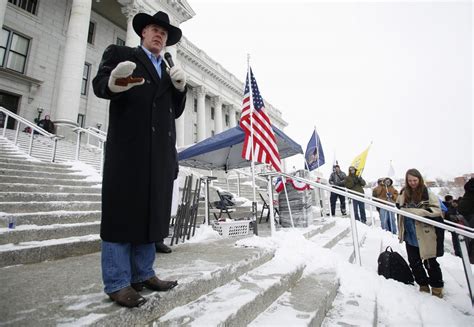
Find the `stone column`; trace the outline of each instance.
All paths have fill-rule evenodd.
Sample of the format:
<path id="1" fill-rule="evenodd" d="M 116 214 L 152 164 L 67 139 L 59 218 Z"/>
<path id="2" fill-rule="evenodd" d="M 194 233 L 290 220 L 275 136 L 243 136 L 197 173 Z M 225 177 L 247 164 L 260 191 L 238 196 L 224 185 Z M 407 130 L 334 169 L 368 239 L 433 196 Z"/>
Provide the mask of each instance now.
<path id="1" fill-rule="evenodd" d="M 132 25 L 133 19 L 133 18 L 136 14 L 140 12 L 141 8 L 140 6 L 136 4 L 132 1 L 121 8 L 122 13 L 126 16 L 127 20 L 127 28 L 125 45 L 131 47 L 135 47 L 139 45 L 140 45 L 140 38 L 135 32 Z M 123 3 L 123 1 L 120 2 Z"/>
<path id="2" fill-rule="evenodd" d="M 197 134 L 198 142 L 206 138 L 206 119 L 205 102 L 205 98 L 206 90 L 203 86 L 199 86 L 195 88 L 195 93 L 197 97 Z"/>
<path id="3" fill-rule="evenodd" d="M 230 128 L 232 128 L 236 126 L 237 124 L 236 119 L 236 115 L 235 106 L 231 104 L 230 106 L 229 104 L 229 114 Z"/>
<path id="4" fill-rule="evenodd" d="M 0 27 L 2 27 L 3 26 L 4 18 L 7 6 L 7 0 L 2 0 L 4 1 L 0 1 Z"/>
<path id="5" fill-rule="evenodd" d="M 68 26 L 61 73 L 58 85 L 58 100 L 54 120 L 70 121 L 76 124 L 80 103 L 82 77 L 85 61 L 87 46 L 87 40 L 91 11 L 92 0 L 73 0 L 72 5 L 70 18 Z"/>
<path id="6" fill-rule="evenodd" d="M 221 97 L 217 96 L 213 98 L 213 103 L 215 110 L 215 118 L 214 116 L 215 124 L 215 134 L 221 133 L 223 130 L 223 120 L 222 109 L 223 111 L 222 101 Z"/>

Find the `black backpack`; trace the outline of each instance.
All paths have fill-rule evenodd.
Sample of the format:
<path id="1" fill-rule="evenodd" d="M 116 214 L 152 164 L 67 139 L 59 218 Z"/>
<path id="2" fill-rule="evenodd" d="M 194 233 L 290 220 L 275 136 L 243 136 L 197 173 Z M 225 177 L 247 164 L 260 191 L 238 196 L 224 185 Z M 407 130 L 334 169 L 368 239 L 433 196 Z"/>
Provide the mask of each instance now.
<path id="1" fill-rule="evenodd" d="M 385 251 L 380 254 L 378 258 L 378 274 L 383 276 L 388 279 L 393 279 L 401 282 L 407 284 L 414 284 L 414 280 L 411 269 L 410 270 L 409 266 L 402 256 L 398 253 L 393 251 L 389 245 Z"/>

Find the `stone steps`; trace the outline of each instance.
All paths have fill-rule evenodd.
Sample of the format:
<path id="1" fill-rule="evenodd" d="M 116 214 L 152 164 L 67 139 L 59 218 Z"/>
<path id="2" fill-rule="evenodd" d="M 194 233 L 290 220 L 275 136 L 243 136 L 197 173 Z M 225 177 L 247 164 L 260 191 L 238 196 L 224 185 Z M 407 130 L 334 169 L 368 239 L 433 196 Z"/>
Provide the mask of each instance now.
<path id="1" fill-rule="evenodd" d="M 6 183 L 0 182 L 0 190 L 7 192 L 17 192 L 50 193 L 87 193 L 100 194 L 101 192 L 100 184 L 80 186 L 70 185 L 58 185 L 54 184 L 50 185 L 46 185 L 38 183 Z"/>
<path id="2" fill-rule="evenodd" d="M 276 324 L 287 326 L 321 326 L 324 319 L 331 306 L 333 301 L 336 296 L 339 285 L 337 277 L 334 271 L 322 271 L 312 272 L 304 275 L 294 286 L 284 293 L 253 321 L 248 326 L 256 327 L 259 326 L 272 326 Z"/>
<path id="3" fill-rule="evenodd" d="M 23 151 L 25 138 L 23 134 L 23 142 L 20 136 L 18 146 L 11 145 L 10 141 L 0 138 L 0 227 L 0 258 L 0 266 L 36 263 L 47 260 L 56 260 L 72 256 L 77 256 L 99 251 L 100 247 L 99 233 L 101 214 L 101 191 L 100 182 L 89 180 L 69 164 L 62 164 L 40 161 L 36 158 L 27 157 Z M 49 156 L 49 150 L 41 143 L 43 138 L 35 136 L 35 149 L 43 152 L 45 158 Z M 7 228 L 12 221 L 16 227 L 13 229 Z M 58 155 L 63 150 L 58 147 Z"/>
<path id="4" fill-rule="evenodd" d="M 0 245 L 0 267 L 22 264 L 27 264 L 36 263 L 49 260 L 56 260 L 64 258 L 92 253 L 100 250 L 100 240 L 99 235 L 95 234 L 96 235 L 77 236 L 66 238 L 38 241 L 21 242 L 16 244 L 8 244 Z"/>
<path id="5" fill-rule="evenodd" d="M 21 225 L 14 229 L 0 228 L 0 245 L 12 243 L 16 247 L 20 247 L 22 243 L 29 242 L 42 241 L 56 239 L 60 239 L 80 236 L 95 235 L 99 234 L 100 225 L 100 221 L 94 221 L 92 222 L 86 222 L 70 224 L 49 224 L 45 226 L 29 225 Z"/>
<path id="6" fill-rule="evenodd" d="M 262 249 L 234 247 L 235 239 L 221 239 L 215 241 L 174 246 L 172 255 L 158 254 L 155 269 L 161 279 L 179 279 L 179 286 L 168 292 L 152 293 L 148 290 L 141 293 L 149 300 L 142 308 L 130 310 L 122 308 L 113 303 L 103 292 L 99 253 L 67 258 L 49 262 L 42 262 L 28 265 L 0 268 L 0 282 L 5 285 L 0 290 L 0 296 L 4 298 L 8 295 L 10 300 L 0 307 L 0 315 L 4 324 L 17 326 L 37 326 L 40 318 L 42 325 L 57 325 L 69 322 L 77 325 L 106 326 L 126 326 L 145 325 L 168 312 L 174 308 L 185 304 L 211 292 L 216 288 L 228 283 L 245 273 L 271 260 L 273 256 L 272 251 Z"/>
<path id="7" fill-rule="evenodd" d="M 1 205 L 2 211 L 8 213 L 32 213 L 36 212 L 59 211 L 88 211 L 101 210 L 101 201 L 50 201 L 46 202 L 42 201 L 37 201 L 29 202 L 2 202 Z"/>
<path id="8" fill-rule="evenodd" d="M 277 298 L 287 289 L 294 286 L 303 273 L 304 266 L 283 266 L 278 262 L 272 260 L 248 272 L 226 284 L 213 290 L 213 291 L 189 303 L 183 307 L 177 308 L 169 312 L 156 322 L 160 325 L 180 325 L 189 324 L 199 326 L 229 326 L 246 325 L 256 318 L 258 314 L 266 309 Z M 268 272 L 272 272 L 270 276 Z M 232 301 L 228 300 L 232 297 Z"/>
<path id="9" fill-rule="evenodd" d="M 41 135 L 34 135 L 33 144 L 31 156 L 47 162 L 51 161 L 53 146 L 53 142 L 49 139 Z M 88 164 L 98 169 L 100 168 L 102 152 L 96 147 L 87 145 L 85 142 L 86 137 L 82 139 L 79 154 L 79 160 Z M 56 155 L 56 162 L 60 162 L 75 161 L 76 155 L 76 145 L 75 141 L 70 141 L 66 139 L 62 139 L 57 142 Z M 17 140 L 17 144 L 10 143 L 9 145 L 2 144 L 3 148 L 9 149 L 16 148 L 25 153 L 28 151 L 30 142 L 30 134 L 20 132 Z M 16 131 L 7 129 L 6 132 L 6 139 L 14 142 Z M 3 128 L 0 128 L 0 135 L 3 135 Z"/>
<path id="10" fill-rule="evenodd" d="M 66 179 L 73 180 L 82 180 L 86 177 L 81 175 L 76 174 L 56 172 L 48 172 L 33 170 L 24 170 L 14 169 L 0 168 L 0 176 L 6 176 L 6 175 L 22 177 L 31 177 L 38 178 L 53 179 L 62 180 Z"/>
<path id="11" fill-rule="evenodd" d="M 10 169 L 26 171 L 32 171 L 41 170 L 42 172 L 63 173 L 74 173 L 79 172 L 68 168 L 71 166 L 54 166 L 43 163 L 40 164 L 32 162 L 31 163 L 23 161 L 21 162 L 14 162 L 8 163 L 8 161 L 0 161 L 0 169 Z"/>
<path id="12" fill-rule="evenodd" d="M 7 226 L 10 219 L 14 219 L 17 226 L 26 225 L 36 225 L 43 226 L 57 224 L 67 224 L 82 223 L 98 221 L 101 219 L 101 213 L 100 209 L 95 211 L 80 211 L 76 212 L 68 211 L 53 211 L 43 212 L 21 213 L 8 214 L 4 213 L 0 215 L 0 222 L 2 222 L 2 226 Z"/>
<path id="13" fill-rule="evenodd" d="M 277 256 L 274 259 L 246 273 L 232 281 L 185 305 L 170 311 L 155 321 L 158 326 L 179 326 L 184 325 L 207 326 L 270 326 L 276 323 L 288 326 L 317 326 L 321 324 L 336 295 L 339 284 L 335 271 L 331 270 L 306 272 L 307 267 L 305 263 L 282 265 Z M 335 228 L 337 230 L 331 234 L 338 239 L 341 230 L 334 222 L 327 221 L 303 235 L 308 238 L 316 238 Z M 329 248 L 335 245 L 338 241 L 326 240 L 325 245 Z M 287 310 L 288 316 L 280 314 L 282 310 Z M 285 322 L 275 318 L 277 317 L 285 317 Z"/>
<path id="14" fill-rule="evenodd" d="M 32 177 L 24 176 L 18 176 L 12 175 L 6 176 L 2 175 L 0 178 L 0 183 L 15 183 L 28 184 L 51 185 L 58 185 L 81 186 L 93 186 L 98 184 L 98 182 L 72 179 L 63 179 L 59 180 L 54 178 Z"/>
<path id="15" fill-rule="evenodd" d="M 17 202 L 21 201 L 26 202 L 37 201 L 35 202 L 60 201 L 101 201 L 101 193 L 70 193 L 36 192 L 0 192 L 0 203 L 5 202 Z"/>

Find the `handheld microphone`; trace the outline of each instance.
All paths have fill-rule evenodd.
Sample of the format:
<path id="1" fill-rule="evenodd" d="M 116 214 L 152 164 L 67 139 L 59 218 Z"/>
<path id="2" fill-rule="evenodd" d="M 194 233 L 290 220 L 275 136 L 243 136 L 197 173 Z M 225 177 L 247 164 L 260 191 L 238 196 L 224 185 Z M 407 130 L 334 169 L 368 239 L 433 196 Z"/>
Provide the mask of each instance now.
<path id="1" fill-rule="evenodd" d="M 164 57 L 171 69 L 174 65 L 174 63 L 172 59 L 172 55 L 168 52 L 167 51 L 164 55 Z"/>
<path id="2" fill-rule="evenodd" d="M 170 68 L 174 67 L 174 63 L 172 59 L 172 55 L 168 52 L 167 51 L 164 55 L 164 57 L 168 64 Z M 181 83 L 181 80 L 177 80 L 178 83 Z"/>

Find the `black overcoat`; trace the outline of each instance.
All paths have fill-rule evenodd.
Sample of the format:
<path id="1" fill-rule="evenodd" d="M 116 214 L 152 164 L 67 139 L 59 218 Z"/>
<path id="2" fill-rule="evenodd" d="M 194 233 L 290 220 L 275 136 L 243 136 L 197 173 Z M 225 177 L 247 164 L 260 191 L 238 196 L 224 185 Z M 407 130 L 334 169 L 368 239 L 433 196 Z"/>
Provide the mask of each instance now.
<path id="1" fill-rule="evenodd" d="M 173 181 L 177 175 L 178 169 L 176 147 L 175 119 L 181 115 L 185 107 L 186 91 L 180 92 L 173 87 L 171 80 L 162 62 L 162 77 L 160 78 L 150 60 L 140 47 L 134 48 L 111 45 L 105 50 L 96 76 L 93 81 L 93 86 L 96 96 L 110 100 L 108 133 L 105 151 L 105 159 L 103 172 L 101 236 L 102 240 L 111 242 L 146 243 L 159 241 L 168 235 L 168 228 L 171 206 Z M 125 92 L 113 93 L 107 87 L 110 73 L 122 61 L 131 61 L 137 64 L 132 77 L 143 77 L 146 82 L 142 85 L 136 86 Z"/>

